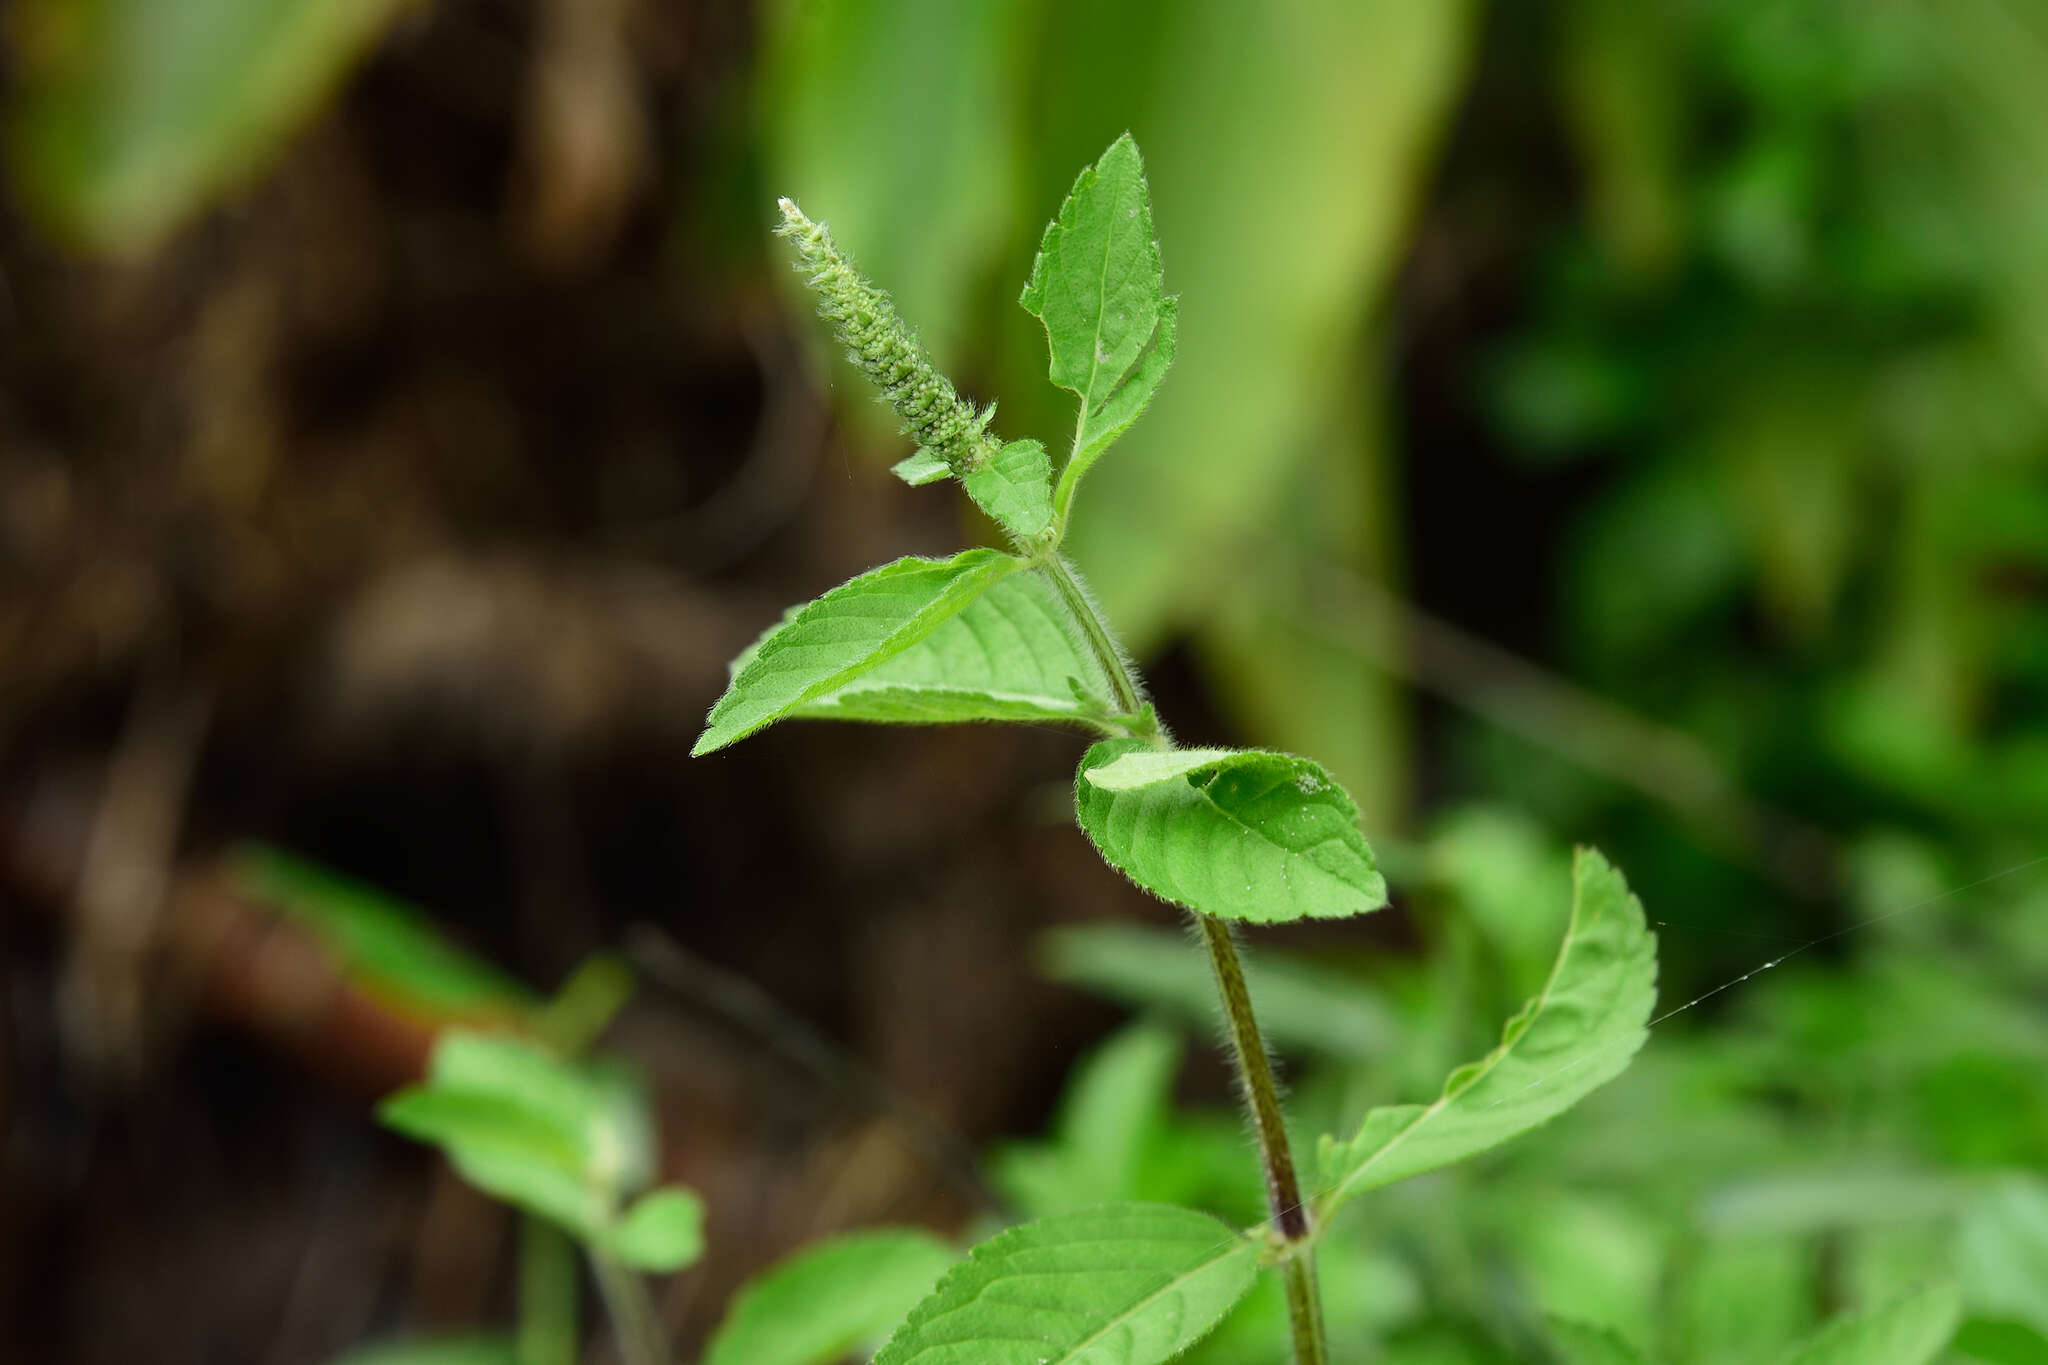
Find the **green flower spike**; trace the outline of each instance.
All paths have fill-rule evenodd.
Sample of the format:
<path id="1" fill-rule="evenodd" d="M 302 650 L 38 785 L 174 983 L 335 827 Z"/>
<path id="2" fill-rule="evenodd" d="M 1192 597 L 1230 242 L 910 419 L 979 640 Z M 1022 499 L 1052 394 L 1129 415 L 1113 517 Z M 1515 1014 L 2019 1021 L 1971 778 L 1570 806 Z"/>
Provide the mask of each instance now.
<path id="1" fill-rule="evenodd" d="M 778 201 L 784 220 L 778 231 L 795 245 L 806 280 L 818 298 L 818 314 L 832 323 L 852 362 L 869 378 L 921 448 L 961 477 L 982 470 L 997 453 L 1000 443 L 984 434 L 994 412 L 993 406 L 978 415 L 939 371 L 913 331 L 897 313 L 886 292 L 867 280 L 832 238 L 826 226 L 808 219 L 791 199 Z"/>

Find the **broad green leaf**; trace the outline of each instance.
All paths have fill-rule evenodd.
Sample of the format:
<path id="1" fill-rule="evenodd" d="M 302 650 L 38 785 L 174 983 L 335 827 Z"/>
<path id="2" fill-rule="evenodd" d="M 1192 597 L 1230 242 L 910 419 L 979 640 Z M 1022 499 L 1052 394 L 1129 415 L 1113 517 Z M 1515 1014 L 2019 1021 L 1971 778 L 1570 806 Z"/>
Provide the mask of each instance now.
<path id="1" fill-rule="evenodd" d="M 1061 1215 L 1009 1229 L 977 1247 L 917 1306 L 875 1359 L 875 1365 L 1142 1365 L 1166 1361 L 1205 1334 L 1249 1288 L 1257 1270 L 1257 1245 L 1207 1214 L 1166 1205 L 1116 1204 Z"/>
<path id="2" fill-rule="evenodd" d="M 1018 540 L 1028 543 L 1052 525 L 1053 514 L 1050 458 L 1041 443 L 1032 439 L 1007 443 L 986 467 L 965 476 L 962 485 L 980 508 Z"/>
<path id="3" fill-rule="evenodd" d="M 634 1202 L 616 1222 L 605 1228 L 598 1239 L 613 1255 L 630 1266 L 647 1271 L 672 1272 L 695 1262 L 703 1252 L 703 1205 L 697 1194 L 681 1186 L 669 1186 L 650 1192 Z"/>
<path id="4" fill-rule="evenodd" d="M 54 228 L 91 246 L 122 251 L 143 250 L 233 182 L 254 172 L 320 106 L 351 65 L 369 49 L 401 6 L 398 0 L 34 0 L 14 16 L 20 84 L 8 129 L 9 164 L 25 197 Z"/>
<path id="5" fill-rule="evenodd" d="M 1644 1356 L 1620 1336 L 1609 1329 L 1551 1317 L 1549 1327 L 1561 1365 L 1648 1365 Z"/>
<path id="6" fill-rule="evenodd" d="M 1038 962 L 1049 977 L 1134 1007 L 1166 1010 L 1183 1020 L 1206 1028 L 1214 1024 L 1217 1008 L 1213 978 L 1201 954 L 1189 953 L 1185 933 L 1123 924 L 1060 927 L 1039 938 Z M 1361 1059 L 1388 1055 L 1400 1036 L 1400 1022 L 1364 979 L 1324 963 L 1278 950 L 1263 949 L 1244 962 L 1247 986 L 1264 1035 L 1276 1047 L 1309 1049 L 1342 1058 Z"/>
<path id="7" fill-rule="evenodd" d="M 1121 739 L 1095 745 L 1082 759 L 1075 788 L 1080 823 L 1106 861 L 1142 887 L 1174 903 L 1214 916 L 1262 922 L 1357 915 L 1385 904 L 1385 885 L 1357 823 L 1356 806 L 1317 764 L 1294 756 L 1260 751 L 1210 749 L 1163 752 Z"/>
<path id="8" fill-rule="evenodd" d="M 814 1243 L 755 1277 L 734 1295 L 724 1320 L 708 1344 L 702 1365 L 832 1365 L 881 1341 L 930 1290 L 958 1256 L 950 1245 L 917 1229 L 878 1229 L 848 1233 Z"/>
<path id="9" fill-rule="evenodd" d="M 1958 1331 L 1951 1345 L 1953 1356 L 1974 1365 L 2048 1365 L 2048 1338 L 2022 1323 L 1978 1318 L 1966 1321 Z"/>
<path id="10" fill-rule="evenodd" d="M 477 1023 L 529 1018 L 538 998 L 526 987 L 454 945 L 416 908 L 276 849 L 255 844 L 239 846 L 228 856 L 229 875 L 246 894 L 304 926 L 340 962 L 343 972 L 367 991 L 413 1012 Z"/>
<path id="11" fill-rule="evenodd" d="M 692 755 L 706 754 L 737 741 L 883 663 L 921 641 L 1001 579 L 1019 569 L 1023 562 L 994 550 L 978 548 L 944 561 L 907 557 L 861 575 L 790 614 L 744 656 L 726 692 L 714 706 Z"/>
<path id="12" fill-rule="evenodd" d="M 1620 874 L 1595 850 L 1582 848 L 1575 859 L 1573 908 L 1566 936 L 1549 983 L 1505 1028 L 1502 1044 L 1486 1057 L 1453 1072 L 1435 1103 L 1374 1109 L 1349 1143 L 1325 1136 L 1320 1145 L 1325 1217 L 1350 1196 L 1462 1160 L 1520 1135 L 1560 1113 L 1624 1069 L 1647 1035 L 1646 1026 L 1655 997 L 1655 938 L 1646 927 L 1642 909 Z"/>
<path id="13" fill-rule="evenodd" d="M 1064 521 L 1078 480 L 1092 463 L 1143 411 L 1173 360 L 1177 342 L 1177 304 L 1166 295 L 1142 161 L 1135 141 L 1125 132 L 1092 167 L 1082 170 L 1055 220 L 1047 226 L 1021 305 L 1044 323 L 1050 354 L 1050 378 L 1080 399 L 1074 443 L 1054 497 L 1056 514 Z"/>
<path id="14" fill-rule="evenodd" d="M 875 668 L 794 708 L 789 715 L 800 718 L 918 724 L 970 721 L 1078 722 L 1109 714 L 1114 707 L 1100 666 L 1075 632 L 1070 615 L 1050 583 L 1038 572 L 1008 574 L 921 640 Z"/>
<path id="15" fill-rule="evenodd" d="M 952 467 L 941 458 L 924 449 L 919 450 L 899 461 L 891 467 L 891 472 L 904 482 L 915 487 L 925 486 L 951 477 Z"/>
<path id="16" fill-rule="evenodd" d="M 1954 1284 L 1937 1284 L 1864 1312 L 1838 1316 L 1787 1358 L 1784 1365 L 1923 1365 L 1936 1359 L 1956 1331 L 1960 1315 L 1960 1296 Z"/>
<path id="17" fill-rule="evenodd" d="M 331 1365 L 525 1365 L 517 1357 L 512 1339 L 500 1333 L 380 1344 L 359 1348 L 335 1360 Z"/>

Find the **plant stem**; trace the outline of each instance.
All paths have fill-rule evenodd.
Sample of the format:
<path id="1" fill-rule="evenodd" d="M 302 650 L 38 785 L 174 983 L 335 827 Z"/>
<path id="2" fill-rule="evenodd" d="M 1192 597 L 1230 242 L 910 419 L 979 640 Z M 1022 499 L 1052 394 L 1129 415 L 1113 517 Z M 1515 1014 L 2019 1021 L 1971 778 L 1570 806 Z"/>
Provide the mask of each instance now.
<path id="1" fill-rule="evenodd" d="M 669 1358 L 667 1345 L 644 1281 L 639 1274 L 596 1247 L 590 1247 L 589 1254 L 595 1278 L 610 1318 L 622 1361 L 627 1365 L 668 1365 Z"/>
<path id="2" fill-rule="evenodd" d="M 1309 1231 L 1271 1065 L 1252 1008 L 1237 949 L 1227 924 L 1213 916 L 1195 915 L 1207 949 L 1228 1024 L 1244 1098 L 1253 1119 L 1266 1172 L 1268 1195 L 1276 1228 L 1288 1244 L 1306 1241 Z"/>
<path id="3" fill-rule="evenodd" d="M 567 1234 L 548 1222 L 530 1214 L 522 1217 L 518 1264 L 518 1321 L 515 1350 L 518 1365 L 574 1365 L 576 1353 L 578 1283 L 574 1248 Z"/>
<path id="4" fill-rule="evenodd" d="M 1039 561 L 1085 635 L 1114 692 L 1117 705 L 1125 713 L 1134 714 L 1141 708 L 1140 694 L 1136 682 L 1096 608 L 1080 585 L 1070 565 L 1056 553 L 1050 553 Z"/>
<path id="5" fill-rule="evenodd" d="M 1325 1334 L 1312 1250 L 1308 1244 L 1304 1244 L 1282 1264 L 1286 1298 L 1298 1365 L 1327 1365 Z"/>
<path id="6" fill-rule="evenodd" d="M 1246 986 L 1241 959 L 1227 923 L 1213 916 L 1195 912 L 1229 1027 L 1241 1092 L 1254 1122 L 1265 1172 L 1273 1225 L 1285 1246 L 1281 1262 L 1297 1365 L 1327 1365 L 1325 1337 L 1314 1267 L 1313 1239 L 1285 1127 L 1275 1078 Z M 1080 626 L 1123 708 L 1135 714 L 1140 704 L 1137 683 L 1103 620 L 1063 559 L 1049 554 L 1041 562 Z M 1162 732 L 1158 743 L 1172 747 Z"/>

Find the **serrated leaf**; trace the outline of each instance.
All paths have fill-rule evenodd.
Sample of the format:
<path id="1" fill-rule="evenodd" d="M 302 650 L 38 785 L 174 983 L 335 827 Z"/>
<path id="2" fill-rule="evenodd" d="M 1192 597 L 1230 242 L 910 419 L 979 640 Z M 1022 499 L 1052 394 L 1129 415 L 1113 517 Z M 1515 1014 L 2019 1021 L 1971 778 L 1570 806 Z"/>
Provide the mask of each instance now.
<path id="1" fill-rule="evenodd" d="M 980 508 L 1012 535 L 1027 543 L 1051 526 L 1053 520 L 1051 462 L 1043 445 L 1034 439 L 1006 443 L 987 466 L 963 477 L 963 487 Z"/>
<path id="2" fill-rule="evenodd" d="M 1076 485 L 1089 466 L 1141 413 L 1173 360 L 1177 342 L 1177 305 L 1166 294 L 1142 160 L 1135 142 L 1126 132 L 1090 167 L 1081 172 L 1055 220 L 1048 225 L 1020 304 L 1044 323 L 1050 355 L 1049 375 L 1055 384 L 1076 394 L 1080 401 L 1074 444 L 1054 497 L 1055 514 L 1064 521 Z"/>
<path id="3" fill-rule="evenodd" d="M 879 1229 L 845 1234 L 814 1243 L 754 1278 L 734 1295 L 726 1316 L 707 1347 L 702 1365 L 831 1365 L 880 1340 L 925 1296 L 958 1255 L 953 1248 L 932 1235 L 916 1229 Z"/>
<path id="4" fill-rule="evenodd" d="M 1116 1204 L 1064 1214 L 1008 1230 L 983 1243 L 943 1278 L 874 1359 L 881 1365 L 1152 1365 L 1169 1359 L 1203 1336 L 1248 1290 L 1256 1272 L 1257 1246 L 1208 1214 L 1166 1205 Z"/>
<path id="5" fill-rule="evenodd" d="M 1960 1317 L 1960 1296 L 1955 1285 L 1944 1283 L 1917 1290 L 1866 1312 L 1838 1316 L 1787 1358 L 1784 1365 L 1923 1365 L 1936 1359 L 1955 1333 Z"/>
<path id="6" fill-rule="evenodd" d="M 752 648 L 713 710 L 691 753 L 701 756 L 739 740 L 881 664 L 923 640 L 997 582 L 1022 567 L 1022 561 L 997 551 L 977 548 L 942 561 L 909 556 L 861 575 L 792 613 Z"/>
<path id="7" fill-rule="evenodd" d="M 1095 745 L 1083 758 L 1075 786 L 1078 820 L 1105 860 L 1143 888 L 1184 907 L 1219 917 L 1264 922 L 1357 915 L 1385 904 L 1385 885 L 1357 823 L 1357 810 L 1349 797 L 1316 763 L 1295 756 L 1255 750 L 1155 750 L 1134 741 L 1114 740 Z"/>
<path id="8" fill-rule="evenodd" d="M 603 1229 L 598 1240 L 619 1260 L 637 1269 L 671 1273 L 697 1261 L 703 1252 L 703 1203 L 693 1191 L 678 1185 L 652 1191 L 635 1201 L 616 1222 Z"/>
<path id="9" fill-rule="evenodd" d="M 905 483 L 915 487 L 928 485 L 948 478 L 952 472 L 951 466 L 938 456 L 927 450 L 921 448 L 891 467 L 891 472 Z"/>
<path id="10" fill-rule="evenodd" d="M 791 710 L 792 718 L 923 724 L 981 721 L 1077 723 L 1114 709 L 1100 665 L 1074 631 L 1070 615 L 1043 574 L 1029 572 L 1007 575 L 921 640 L 879 666 Z"/>
<path id="11" fill-rule="evenodd" d="M 1356 1138 L 1342 1143 L 1325 1135 L 1318 1156 L 1327 1190 L 1321 1210 L 1325 1217 L 1350 1196 L 1464 1159 L 1516 1137 L 1560 1113 L 1622 1071 L 1642 1043 L 1655 997 L 1655 938 L 1646 927 L 1642 909 L 1620 874 L 1596 850 L 1581 848 L 1574 864 L 1574 898 L 1567 933 L 1548 984 L 1505 1028 L 1502 1044 L 1485 1058 L 1454 1071 L 1439 1099 L 1430 1104 L 1386 1107 L 1369 1112 Z"/>

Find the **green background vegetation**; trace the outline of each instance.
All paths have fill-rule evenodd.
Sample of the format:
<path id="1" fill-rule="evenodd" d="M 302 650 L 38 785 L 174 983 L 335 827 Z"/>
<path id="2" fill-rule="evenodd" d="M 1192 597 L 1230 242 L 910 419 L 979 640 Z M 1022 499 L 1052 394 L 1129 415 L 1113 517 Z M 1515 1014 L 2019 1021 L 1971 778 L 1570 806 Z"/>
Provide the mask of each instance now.
<path id="1" fill-rule="evenodd" d="M 942 733 L 863 787 L 889 737 L 798 728 L 700 770 L 681 758 L 732 649 L 794 601 L 900 551 L 899 528 L 955 544 L 886 474 L 904 451 L 854 373 L 828 354 L 769 227 L 791 193 L 881 282 L 970 397 L 1003 394 L 1002 431 L 1055 444 L 1071 422 L 1015 290 L 1074 171 L 1127 127 L 1144 147 L 1169 289 L 1181 297 L 1179 357 L 1150 412 L 1095 469 L 1068 544 L 1191 742 L 1252 742 L 1316 756 L 1355 793 L 1396 902 L 1361 929 L 1255 952 L 1255 987 L 1306 1133 L 1347 1129 L 1369 1105 L 1423 1098 L 1541 983 L 1567 915 L 1570 844 L 1597 843 L 1628 873 L 1660 935 L 1662 1014 L 1634 1067 L 1558 1123 L 1482 1162 L 1361 1198 L 1321 1269 L 1338 1360 L 1539 1360 L 1554 1317 L 1605 1328 L 1662 1361 L 1769 1362 L 1830 1316 L 1954 1276 L 1965 1307 L 1948 1360 L 2048 1361 L 2048 532 L 2048 15 L 2020 0 L 1269 4 L 893 0 L 694 9 L 639 3 L 27 0 L 10 12 L 4 289 L 4 729 L 11 812 L 82 752 L 133 758 L 196 696 L 212 717 L 180 793 L 184 854 L 264 836 L 444 911 L 439 931 L 263 854 L 231 866 L 378 998 L 430 1023 L 524 1017 L 581 955 L 644 921 L 726 965 L 914 1097 L 953 1069 L 899 1038 L 946 1016 L 892 1007 L 897 991 L 978 992 L 973 959 L 1000 955 L 1138 1016 L 1005 987 L 1004 1095 L 925 1108 L 984 1160 L 988 1197 L 946 1209 L 849 1197 L 806 1222 L 734 1217 L 799 1163 L 730 1174 L 697 1086 L 661 1105 L 666 1167 L 706 1193 L 704 1289 L 667 1305 L 686 1340 L 702 1340 L 736 1280 L 806 1234 L 918 1213 L 953 1233 L 1115 1198 L 1185 1201 L 1243 1224 L 1262 1216 L 1255 1163 L 1214 1073 L 1200 958 L 1083 858 L 1063 872 L 1055 803 L 985 796 L 1059 781 L 1072 744 Z M 156 1186 L 203 1179 L 169 1158 L 133 1187 L 106 1174 L 119 1143 L 9 1229 L 10 1312 L 49 1358 L 116 1359 L 122 1313 L 91 1320 L 120 1247 L 94 1232 L 125 1200 L 176 1215 Z M 316 1355 L 397 1325 L 463 1323 L 414 1280 L 312 1308 L 276 1348 L 224 1292 L 189 1339 L 160 1325 L 159 1359 Z M 124 1035 L 109 987 L 72 1057 L 154 1058 L 172 1116 L 220 1101 L 153 1007 Z M 17 975 L 28 1018 L 95 973 L 94 896 L 59 892 Z M 1007 879 L 1022 899 L 921 978 L 911 904 L 978 905 Z M 1189 1359 L 1276 1359 L 1280 1303 L 1255 1296 Z M 16 1179 L 67 1130 L 55 1079 L 24 1064 Z M 583 823 L 581 897 L 489 843 L 548 847 L 555 805 Z M 318 1274 L 402 1283 L 391 1247 L 345 1238 Z M 80 1251 L 53 1263 L 73 1298 L 34 1295 L 36 1247 L 63 1227 Z M 285 1170 L 274 1198 L 287 1243 L 319 1222 Z M 94 1089 L 93 1110 L 155 1122 L 129 1083 Z M 803 934 L 827 904 L 900 929 Z M 329 1102 L 290 1131 L 342 1132 L 368 1110 Z M 10 814 L 18 864 L 56 836 Z M 415 784 L 420 735 L 458 755 Z M 460 724 L 378 721 L 426 699 Z M 695 621 L 707 666 L 664 656 Z M 457 817 L 447 797 L 482 789 L 497 813 Z M 376 1147 L 350 1159 L 402 1171 L 408 1154 Z"/>

